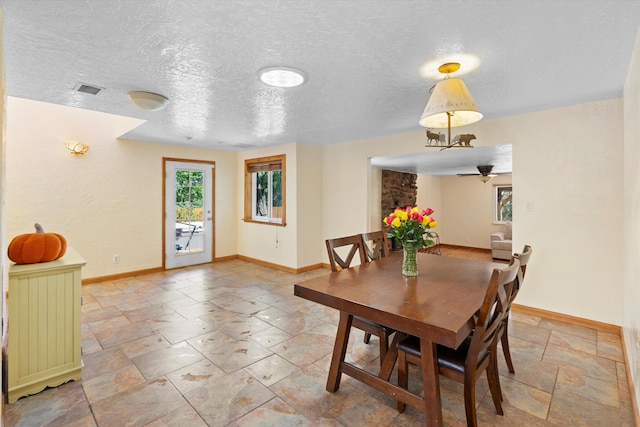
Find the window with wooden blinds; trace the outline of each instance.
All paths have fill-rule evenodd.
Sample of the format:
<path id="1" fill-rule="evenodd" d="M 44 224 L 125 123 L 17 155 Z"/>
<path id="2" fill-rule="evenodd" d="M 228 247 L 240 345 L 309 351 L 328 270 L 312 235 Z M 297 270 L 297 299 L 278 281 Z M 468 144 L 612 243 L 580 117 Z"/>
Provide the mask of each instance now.
<path id="1" fill-rule="evenodd" d="M 286 169 L 285 160 L 285 155 L 272 156 L 245 160 L 245 172 L 244 221 L 260 222 L 275 225 L 286 225 L 285 204 L 286 198 L 285 185 L 286 181 L 285 176 Z"/>

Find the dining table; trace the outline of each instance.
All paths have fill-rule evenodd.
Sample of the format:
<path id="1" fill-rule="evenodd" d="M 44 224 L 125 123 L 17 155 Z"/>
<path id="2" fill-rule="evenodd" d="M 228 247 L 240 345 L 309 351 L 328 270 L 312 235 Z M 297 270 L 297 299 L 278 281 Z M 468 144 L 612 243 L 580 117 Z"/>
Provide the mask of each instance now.
<path id="1" fill-rule="evenodd" d="M 473 317 L 482 304 L 494 268 L 505 268 L 504 264 L 418 253 L 418 276 L 406 277 L 402 275 L 402 251 L 383 258 L 294 284 L 294 295 L 339 310 L 340 316 L 326 387 L 329 392 L 336 392 L 340 385 L 341 375 L 345 374 L 426 413 L 426 426 L 442 426 L 442 415 L 437 358 L 437 344 L 456 349 L 472 331 L 474 324 Z M 353 315 L 390 327 L 396 330 L 389 348 L 377 374 L 372 373 L 345 360 Z M 423 398 L 391 382 L 390 377 L 397 359 L 397 344 L 406 334 L 420 338 L 422 380 L 424 392 Z"/>

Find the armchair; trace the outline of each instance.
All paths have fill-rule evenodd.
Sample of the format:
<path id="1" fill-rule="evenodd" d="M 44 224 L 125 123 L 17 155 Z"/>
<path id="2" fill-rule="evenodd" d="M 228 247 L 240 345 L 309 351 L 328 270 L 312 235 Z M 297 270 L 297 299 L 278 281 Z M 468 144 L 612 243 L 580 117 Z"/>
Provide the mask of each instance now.
<path id="1" fill-rule="evenodd" d="M 499 232 L 494 233 L 490 235 L 491 240 L 491 244 L 492 258 L 506 260 L 510 260 L 512 256 L 512 222 L 506 222 L 503 226 L 503 230 Z"/>

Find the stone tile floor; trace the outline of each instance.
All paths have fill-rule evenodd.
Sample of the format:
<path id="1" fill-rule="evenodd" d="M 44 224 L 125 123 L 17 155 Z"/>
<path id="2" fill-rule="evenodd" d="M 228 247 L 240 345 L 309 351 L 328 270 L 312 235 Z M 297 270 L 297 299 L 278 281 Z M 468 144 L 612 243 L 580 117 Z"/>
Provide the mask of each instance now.
<path id="1" fill-rule="evenodd" d="M 83 286 L 83 379 L 24 398 L 5 407 L 5 426 L 415 426 L 424 424 L 424 416 L 412 407 L 398 415 L 394 400 L 344 375 L 337 394 L 324 391 L 338 317 L 336 311 L 293 296 L 293 283 L 327 273 L 328 269 L 292 274 L 238 260 L 234 260 Z M 500 364 L 505 416 L 497 416 L 484 378 L 477 385 L 479 425 L 494 426 L 633 426 L 633 417 L 620 337 L 588 328 L 515 312 L 512 316 L 510 339 L 516 374 L 509 374 L 502 359 Z M 461 385 L 440 378 L 445 426 L 466 426 Z M 361 331 L 352 332 L 348 359 L 375 373 L 378 367 L 376 338 L 364 345 Z M 410 373 L 410 389 L 420 393 L 420 374 L 415 366 Z"/>

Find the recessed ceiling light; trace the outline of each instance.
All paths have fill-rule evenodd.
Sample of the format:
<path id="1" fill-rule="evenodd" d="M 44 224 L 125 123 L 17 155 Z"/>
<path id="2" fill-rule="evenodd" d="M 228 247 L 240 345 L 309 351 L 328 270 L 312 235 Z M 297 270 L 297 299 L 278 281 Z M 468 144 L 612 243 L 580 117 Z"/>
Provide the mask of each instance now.
<path id="1" fill-rule="evenodd" d="M 306 79 L 305 75 L 302 71 L 288 67 L 271 67 L 260 70 L 259 76 L 262 82 L 270 86 L 285 88 L 289 88 L 298 86 L 304 83 Z"/>

